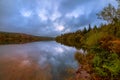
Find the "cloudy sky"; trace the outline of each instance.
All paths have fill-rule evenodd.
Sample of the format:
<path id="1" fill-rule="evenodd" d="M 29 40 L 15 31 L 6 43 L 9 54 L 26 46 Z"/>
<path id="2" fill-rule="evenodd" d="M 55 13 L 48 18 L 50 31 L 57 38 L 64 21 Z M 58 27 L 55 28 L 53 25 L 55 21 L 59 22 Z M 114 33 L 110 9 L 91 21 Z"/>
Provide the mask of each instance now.
<path id="1" fill-rule="evenodd" d="M 0 0 L 0 31 L 19 32 L 31 34 L 35 35 L 46 36 L 55 36 L 60 34 L 63 33 L 74 31 L 80 29 L 81 29 L 89 24 L 93 25 L 96 24 L 96 25 L 100 24 L 101 21 L 97 19 L 96 13 L 97 13 L 103 9 L 108 3 L 112 3 L 113 5 L 117 5 L 116 4 L 115 0 Z"/>

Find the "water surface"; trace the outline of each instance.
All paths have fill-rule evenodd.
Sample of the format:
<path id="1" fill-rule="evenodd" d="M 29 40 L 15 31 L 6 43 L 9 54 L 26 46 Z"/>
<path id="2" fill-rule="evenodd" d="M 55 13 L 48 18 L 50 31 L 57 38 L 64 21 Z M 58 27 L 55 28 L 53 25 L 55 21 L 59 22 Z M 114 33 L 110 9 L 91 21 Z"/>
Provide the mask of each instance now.
<path id="1" fill-rule="evenodd" d="M 65 46 L 55 42 L 56 41 L 50 41 L 46 42 L 37 42 L 25 44 L 13 45 L 0 45 L 0 80 L 65 80 L 73 76 L 74 76 L 74 72 L 77 66 L 77 63 L 74 58 L 74 54 L 76 51 L 76 49 L 74 48 Z"/>

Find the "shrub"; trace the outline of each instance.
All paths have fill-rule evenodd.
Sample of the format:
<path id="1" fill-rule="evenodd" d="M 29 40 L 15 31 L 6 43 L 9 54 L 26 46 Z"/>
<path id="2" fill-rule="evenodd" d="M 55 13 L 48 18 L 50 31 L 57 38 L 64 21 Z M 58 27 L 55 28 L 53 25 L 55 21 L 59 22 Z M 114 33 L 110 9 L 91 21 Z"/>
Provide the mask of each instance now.
<path id="1" fill-rule="evenodd" d="M 95 32 L 97 33 L 93 33 L 89 34 L 89 35 L 86 39 L 85 44 L 86 46 L 87 44 L 88 48 L 92 48 L 90 47 L 93 46 L 99 43 L 97 42 L 103 37 L 107 35 L 107 33 L 101 32 Z"/>
<path id="2" fill-rule="evenodd" d="M 109 78 L 112 78 L 114 76 L 119 76 L 120 70 L 120 66 L 119 68 L 120 64 L 120 60 L 118 55 L 114 53 L 110 53 L 106 55 L 108 56 L 101 55 L 105 53 L 98 53 L 100 54 L 96 54 L 94 57 L 93 62 L 93 67 L 97 75 L 98 74 L 100 76 L 105 77 L 109 76 Z M 107 53 L 106 51 L 105 55 Z"/>

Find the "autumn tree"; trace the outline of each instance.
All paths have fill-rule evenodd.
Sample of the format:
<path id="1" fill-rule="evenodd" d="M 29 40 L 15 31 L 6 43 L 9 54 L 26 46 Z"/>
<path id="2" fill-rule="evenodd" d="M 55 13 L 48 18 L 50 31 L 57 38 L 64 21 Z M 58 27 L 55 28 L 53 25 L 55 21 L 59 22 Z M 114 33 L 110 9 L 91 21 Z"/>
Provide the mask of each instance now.
<path id="1" fill-rule="evenodd" d="M 99 14 L 97 14 L 99 19 L 102 19 L 110 23 L 112 23 L 116 20 L 114 19 L 117 19 L 117 11 L 114 6 L 113 6 L 110 4 L 102 10 Z"/>
<path id="2" fill-rule="evenodd" d="M 108 23 L 112 23 L 119 22 L 120 20 L 120 0 L 116 0 L 118 4 L 118 7 L 116 8 L 112 5 L 110 4 L 106 7 L 99 13 L 97 14 L 99 19 L 102 19 L 108 22 Z"/>
<path id="3" fill-rule="evenodd" d="M 117 0 L 118 4 L 118 7 L 117 12 L 118 16 L 117 16 L 119 19 L 120 21 L 120 0 Z"/>

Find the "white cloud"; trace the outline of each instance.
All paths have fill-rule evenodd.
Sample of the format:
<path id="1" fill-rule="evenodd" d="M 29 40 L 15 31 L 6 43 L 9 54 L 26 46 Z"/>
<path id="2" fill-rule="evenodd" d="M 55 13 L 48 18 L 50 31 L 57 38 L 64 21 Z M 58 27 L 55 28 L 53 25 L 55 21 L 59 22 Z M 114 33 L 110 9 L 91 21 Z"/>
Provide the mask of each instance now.
<path id="1" fill-rule="evenodd" d="M 50 18 L 52 21 L 56 20 L 56 19 L 61 17 L 61 14 L 57 11 L 55 11 Z"/>
<path id="2" fill-rule="evenodd" d="M 46 12 L 43 8 L 43 10 L 38 10 L 37 13 L 39 17 L 42 21 L 44 21 L 48 20 L 48 18 L 46 14 Z"/>
<path id="3" fill-rule="evenodd" d="M 32 11 L 30 10 L 26 10 L 24 9 L 20 11 L 21 15 L 25 17 L 30 17 L 32 15 Z"/>
<path id="4" fill-rule="evenodd" d="M 77 1 L 71 0 L 50 0 L 0 0 L 0 26 L 1 24 L 0 30 L 2 31 L 6 31 L 28 33 L 35 35 L 50 36 L 55 36 L 65 32 L 76 31 L 74 30 L 81 29 L 78 27 L 83 27 L 89 24 L 93 25 L 94 24 L 99 24 L 99 22 L 97 20 L 96 14 L 104 8 L 109 2 L 116 6 L 116 0 L 105 0 L 107 1 L 101 0 L 98 1 L 94 0 L 89 0 L 91 1 L 85 0 L 75 0 Z M 27 28 L 26 30 L 26 26 L 28 26 Z M 5 3 L 8 2 L 8 4 Z M 28 19 L 23 19 L 26 18 Z M 56 24 L 58 25 L 53 25 Z M 19 29 L 18 27 L 19 25 Z"/>
<path id="5" fill-rule="evenodd" d="M 54 30 L 57 31 L 63 31 L 65 28 L 66 27 L 62 25 L 57 23 L 54 23 Z"/>
<path id="6" fill-rule="evenodd" d="M 81 7 L 80 7 L 76 9 L 70 13 L 67 13 L 65 16 L 69 18 L 73 17 L 78 18 L 79 16 L 84 14 L 84 9 Z"/>
<path id="7" fill-rule="evenodd" d="M 65 27 L 62 25 L 60 25 L 56 27 L 56 30 L 59 31 L 63 31 Z"/>
<path id="8" fill-rule="evenodd" d="M 70 32 L 70 29 L 67 29 L 63 32 L 66 33 Z"/>

